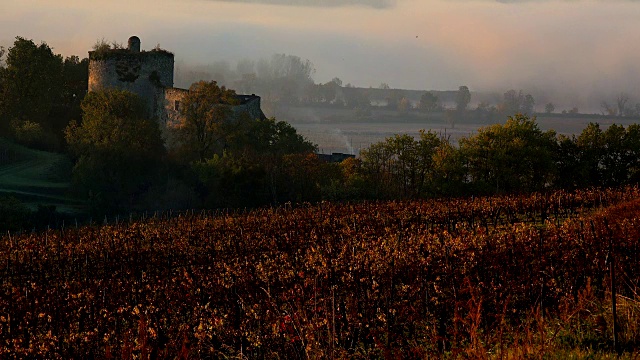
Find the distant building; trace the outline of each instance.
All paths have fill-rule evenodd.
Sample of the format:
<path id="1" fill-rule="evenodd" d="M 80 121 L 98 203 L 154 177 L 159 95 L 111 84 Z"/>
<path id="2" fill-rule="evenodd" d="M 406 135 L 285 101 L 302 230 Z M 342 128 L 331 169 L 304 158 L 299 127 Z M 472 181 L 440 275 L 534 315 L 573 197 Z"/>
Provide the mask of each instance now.
<path id="1" fill-rule="evenodd" d="M 128 47 L 124 49 L 112 49 L 97 51 L 89 51 L 89 72 L 88 91 L 96 91 L 111 88 L 131 91 L 139 96 L 146 105 L 150 116 L 160 122 L 161 126 L 170 126 L 178 122 L 180 117 L 180 102 L 190 90 L 173 87 L 174 73 L 174 54 L 168 51 L 157 48 L 149 51 L 141 51 L 141 43 L 139 37 L 133 36 L 128 39 Z M 237 95 L 239 102 L 233 109 L 235 113 L 246 112 L 253 118 L 266 118 L 260 107 L 260 96 L 253 95 Z"/>

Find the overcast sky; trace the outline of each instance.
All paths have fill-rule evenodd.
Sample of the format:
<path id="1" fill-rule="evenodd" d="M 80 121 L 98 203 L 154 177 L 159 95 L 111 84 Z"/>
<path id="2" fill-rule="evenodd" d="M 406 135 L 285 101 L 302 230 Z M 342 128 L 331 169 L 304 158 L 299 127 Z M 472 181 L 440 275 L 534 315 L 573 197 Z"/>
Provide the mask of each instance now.
<path id="1" fill-rule="evenodd" d="M 620 91 L 630 94 L 634 102 L 640 102 L 640 1 L 488 0 L 139 0 L 3 0 L 0 16 L 0 45 L 10 46 L 15 36 L 22 36 L 38 42 L 45 41 L 58 53 L 85 56 L 98 38 L 125 43 L 131 34 L 141 37 L 143 49 L 151 49 L 157 44 L 176 53 L 176 60 L 189 64 L 206 64 L 221 60 L 233 62 L 242 58 L 256 59 L 278 53 L 293 54 L 312 61 L 317 71 L 314 77 L 317 82 L 325 82 L 336 76 L 357 86 L 377 86 L 383 81 L 396 88 L 447 90 L 466 84 L 473 91 L 505 91 L 512 88 L 534 93 L 546 92 L 552 96 L 567 95 L 576 106 L 602 101 L 598 97 L 614 98 Z"/>

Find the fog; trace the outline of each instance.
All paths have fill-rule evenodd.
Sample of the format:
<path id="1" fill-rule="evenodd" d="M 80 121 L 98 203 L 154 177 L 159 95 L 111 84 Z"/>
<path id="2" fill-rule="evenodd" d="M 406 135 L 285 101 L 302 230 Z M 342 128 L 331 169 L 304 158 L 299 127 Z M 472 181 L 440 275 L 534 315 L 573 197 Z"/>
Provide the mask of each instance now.
<path id="1" fill-rule="evenodd" d="M 213 1 L 218 1 L 242 3 L 257 3 L 277 5 L 302 6 L 313 7 L 328 7 L 345 6 L 356 5 L 377 8 L 387 8 L 394 5 L 396 1 L 390 0 L 210 0 Z"/>
<path id="2" fill-rule="evenodd" d="M 599 104 L 604 100 L 612 102 L 621 91 L 629 95 L 633 103 L 640 102 L 640 21 L 640 4 L 636 1 L 595 1 L 399 0 L 142 0 L 138 1 L 34 0 L 10 0 L 4 3 L 0 18 L 0 44 L 9 47 L 15 35 L 46 42 L 58 53 L 85 56 L 96 40 L 103 38 L 124 43 L 130 35 L 140 36 L 144 50 L 159 45 L 172 51 L 183 66 L 201 67 L 223 61 L 233 64 L 239 60 L 266 58 L 275 53 L 291 54 L 312 61 L 315 67 L 314 80 L 323 83 L 337 77 L 356 86 L 375 87 L 384 82 L 394 88 L 449 90 L 465 84 L 473 91 L 502 93 L 509 89 L 520 89 L 535 96 L 538 109 L 548 100 L 558 104 L 557 109 L 577 107 L 583 112 L 600 112 Z"/>

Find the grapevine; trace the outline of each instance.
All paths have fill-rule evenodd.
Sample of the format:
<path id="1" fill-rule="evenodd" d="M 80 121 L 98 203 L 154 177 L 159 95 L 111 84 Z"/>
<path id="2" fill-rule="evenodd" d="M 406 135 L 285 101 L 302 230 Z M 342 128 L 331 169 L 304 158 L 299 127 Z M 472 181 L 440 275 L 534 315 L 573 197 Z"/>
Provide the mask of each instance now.
<path id="1" fill-rule="evenodd" d="M 474 341 L 476 333 L 495 334 L 502 324 L 521 324 L 534 308 L 549 316 L 589 289 L 602 299 L 609 287 L 606 279 L 610 241 L 619 257 L 615 265 L 625 284 L 619 291 L 630 298 L 639 285 L 640 189 L 628 188 L 480 198 L 305 205 L 218 214 L 190 213 L 108 225 L 50 230 L 40 233 L 8 234 L 0 239 L 0 353 L 1 357 L 82 358 L 195 358 L 235 356 L 296 358 L 315 357 L 379 357 L 420 358 L 458 351 Z"/>

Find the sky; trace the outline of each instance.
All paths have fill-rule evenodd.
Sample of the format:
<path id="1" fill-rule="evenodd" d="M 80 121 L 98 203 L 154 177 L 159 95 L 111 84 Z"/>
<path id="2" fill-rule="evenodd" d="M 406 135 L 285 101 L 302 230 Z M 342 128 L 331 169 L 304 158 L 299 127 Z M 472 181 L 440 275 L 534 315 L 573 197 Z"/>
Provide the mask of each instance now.
<path id="1" fill-rule="evenodd" d="M 316 68 L 314 79 L 323 83 L 337 77 L 356 86 L 375 87 L 384 82 L 395 88 L 426 90 L 453 90 L 464 84 L 474 91 L 494 91 L 500 94 L 512 88 L 534 94 L 542 108 L 547 99 L 597 112 L 600 101 L 613 102 L 620 93 L 627 93 L 635 104 L 640 100 L 640 1 L 628 0 L 598 1 L 560 0 L 203 0 L 4 0 L 0 17 L 0 44 L 9 47 L 16 35 L 48 43 L 58 53 L 84 57 L 99 38 L 126 44 L 129 35 L 141 37 L 142 49 L 150 49 L 158 45 L 176 54 L 176 61 L 182 64 L 204 65 L 223 60 L 233 63 L 242 58 L 256 59 L 269 57 L 275 53 L 284 53 L 310 60 Z"/>

